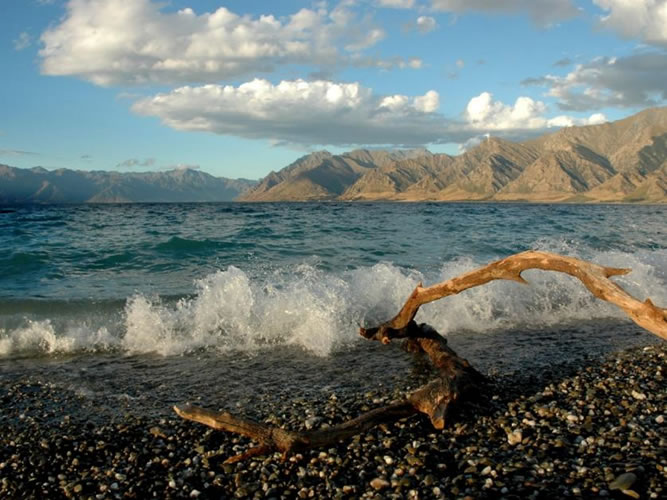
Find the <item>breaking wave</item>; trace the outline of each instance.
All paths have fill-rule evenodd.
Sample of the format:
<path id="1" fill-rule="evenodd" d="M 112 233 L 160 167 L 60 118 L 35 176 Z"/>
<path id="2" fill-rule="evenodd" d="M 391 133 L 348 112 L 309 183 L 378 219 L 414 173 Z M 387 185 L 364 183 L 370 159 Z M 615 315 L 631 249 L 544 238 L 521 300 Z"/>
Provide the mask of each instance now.
<path id="1" fill-rule="evenodd" d="M 73 309 L 54 302 L 32 305 L 29 312 L 0 316 L 0 356 L 47 355 L 88 351 L 115 351 L 131 354 L 179 355 L 203 350 L 240 351 L 252 352 L 275 345 L 295 345 L 317 356 L 327 356 L 334 351 L 348 348 L 358 341 L 358 326 L 373 324 L 392 317 L 418 282 L 428 284 L 447 279 L 487 263 L 471 258 L 461 258 L 444 263 L 439 272 L 427 275 L 386 262 L 367 267 L 336 273 L 322 270 L 311 264 L 284 267 L 261 276 L 253 276 L 234 265 L 210 274 L 197 281 L 195 294 L 179 299 L 135 294 L 116 307 L 99 308 L 95 303 L 83 303 Z M 552 327 L 558 324 L 609 318 L 622 320 L 625 316 L 614 306 L 596 299 L 574 278 L 557 273 L 527 270 L 523 275 L 532 285 L 528 287 L 512 282 L 494 282 L 424 306 L 416 320 L 428 322 L 444 334 L 460 331 L 483 332 L 519 328 L 523 325 Z M 589 251 L 552 243 L 537 243 L 536 248 L 580 256 L 604 265 L 632 268 L 632 272 L 616 281 L 639 299 L 650 297 L 659 305 L 667 305 L 667 251 L 647 250 L 636 253 Z"/>

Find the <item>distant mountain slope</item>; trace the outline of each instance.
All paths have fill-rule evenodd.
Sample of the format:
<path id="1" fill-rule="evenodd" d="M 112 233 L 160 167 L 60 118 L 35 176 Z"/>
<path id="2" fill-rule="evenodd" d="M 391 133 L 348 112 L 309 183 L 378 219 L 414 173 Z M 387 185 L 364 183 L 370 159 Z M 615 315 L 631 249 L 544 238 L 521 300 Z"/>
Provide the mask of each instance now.
<path id="1" fill-rule="evenodd" d="M 0 203 L 103 203 L 126 202 L 181 202 L 230 201 L 255 184 L 255 182 L 242 179 L 235 180 L 215 177 L 203 172 L 191 169 L 180 169 L 163 172 L 129 173 L 94 171 L 79 171 L 64 169 L 51 171 L 38 167 L 30 169 L 20 169 L 0 164 Z"/>
<path id="2" fill-rule="evenodd" d="M 333 155 L 326 151 L 312 153 L 301 158 L 277 172 L 272 172 L 256 186 L 239 198 L 244 201 L 280 201 L 325 200 L 338 198 L 360 178 L 372 170 L 390 166 L 399 161 L 415 157 L 431 156 L 431 153 L 423 149 L 392 152 L 393 151 L 365 150 L 361 149 L 338 155 Z"/>
<path id="3" fill-rule="evenodd" d="M 493 137 L 488 138 L 474 148 L 458 156 L 431 153 L 426 150 L 392 151 L 359 150 L 337 156 L 327 152 L 311 153 L 278 172 L 273 172 L 239 199 L 248 201 L 319 200 L 445 200 L 452 201 L 485 200 L 575 202 L 667 202 L 667 108 L 653 108 L 619 121 L 597 125 L 565 128 L 522 143 L 516 143 Z"/>

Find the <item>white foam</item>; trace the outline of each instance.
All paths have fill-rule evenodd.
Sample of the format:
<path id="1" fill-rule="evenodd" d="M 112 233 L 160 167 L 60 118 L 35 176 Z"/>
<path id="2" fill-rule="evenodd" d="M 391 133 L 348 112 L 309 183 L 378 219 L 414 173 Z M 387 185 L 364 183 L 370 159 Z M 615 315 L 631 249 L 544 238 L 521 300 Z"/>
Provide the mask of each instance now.
<path id="1" fill-rule="evenodd" d="M 8 331 L 0 330 L 0 355 L 4 356 L 19 352 L 35 352 L 45 354 L 66 353 L 76 351 L 101 348 L 105 349 L 114 343 L 107 330 L 103 327 L 92 331 L 84 325 L 76 326 L 69 328 L 64 332 L 58 332 L 50 320 L 36 321 L 27 319 L 24 326 Z"/>
<path id="2" fill-rule="evenodd" d="M 34 321 L 28 318 L 20 326 L 0 331 L 0 355 L 6 356 L 24 352 L 55 353 L 89 350 L 119 349 L 130 354 L 143 353 L 175 355 L 206 349 L 255 351 L 274 345 L 297 345 L 318 356 L 326 356 L 357 341 L 358 324 L 371 325 L 392 317 L 419 281 L 427 285 L 465 272 L 489 262 L 468 258 L 443 263 L 440 272 L 425 276 L 418 272 L 386 263 L 339 273 L 325 272 L 312 265 L 305 264 L 254 277 L 233 266 L 206 276 L 197 282 L 196 292 L 192 297 L 175 302 L 138 294 L 128 299 L 123 314 L 108 328 L 109 317 L 96 321 L 94 309 L 84 323 L 55 320 Z M 559 273 L 528 271 L 523 276 L 531 283 L 528 287 L 512 282 L 494 282 L 427 305 L 420 310 L 417 320 L 428 322 L 444 334 L 460 330 L 478 332 L 517 327 L 527 324 L 548 326 L 571 321 L 625 317 L 615 306 L 594 298 L 576 279 Z M 667 252 L 661 250 L 632 253 L 600 252 L 547 241 L 538 243 L 537 248 L 580 257 L 605 265 L 633 268 L 631 275 L 614 279 L 640 300 L 650 297 L 663 308 L 667 303 Z"/>

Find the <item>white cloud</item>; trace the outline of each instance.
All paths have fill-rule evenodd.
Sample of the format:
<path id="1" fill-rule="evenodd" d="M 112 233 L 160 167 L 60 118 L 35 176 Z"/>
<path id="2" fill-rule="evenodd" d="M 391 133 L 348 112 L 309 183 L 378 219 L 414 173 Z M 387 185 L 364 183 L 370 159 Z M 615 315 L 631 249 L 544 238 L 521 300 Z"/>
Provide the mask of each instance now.
<path id="1" fill-rule="evenodd" d="M 437 111 L 440 103 L 439 99 L 439 95 L 436 91 L 430 90 L 423 96 L 415 97 L 414 102 L 414 108 L 419 111 L 426 113 L 431 113 Z"/>
<path id="2" fill-rule="evenodd" d="M 597 58 L 586 64 L 578 64 L 574 70 L 564 76 L 548 75 L 537 78 L 526 79 L 522 83 L 529 85 L 540 85 L 548 87 L 548 95 L 558 99 L 558 105 L 561 109 L 581 111 L 601 109 L 607 107 L 647 107 L 663 104 L 667 97 L 667 53 L 660 51 L 639 52 L 626 57 L 605 57 Z"/>
<path id="3" fill-rule="evenodd" d="M 541 101 L 536 101 L 529 97 L 522 96 L 517 99 L 513 105 L 508 105 L 493 99 L 493 95 L 488 92 L 484 92 L 469 101 L 464 114 L 466 120 L 472 129 L 488 131 L 508 131 L 537 130 L 546 128 L 579 125 L 597 124 L 606 121 L 606 117 L 599 113 L 594 114 L 587 118 L 578 118 L 567 116 L 557 116 L 549 119 L 544 116 L 548 107 Z"/>
<path id="4" fill-rule="evenodd" d="M 197 87 L 182 87 L 167 93 L 137 101 L 132 109 L 139 114 L 159 117 L 166 125 L 178 130 L 203 131 L 254 139 L 268 139 L 280 143 L 307 145 L 410 144 L 422 144 L 439 141 L 446 132 L 444 119 L 436 113 L 439 103 L 438 93 L 432 90 L 421 96 L 412 97 L 403 95 L 376 96 L 371 89 L 356 83 L 336 83 L 328 81 L 283 81 L 276 85 L 260 78 L 237 86 L 208 85 Z"/>
<path id="5" fill-rule="evenodd" d="M 488 140 L 490 137 L 490 133 L 474 136 L 458 146 L 459 153 L 463 153 L 481 144 L 484 140 Z"/>
<path id="6" fill-rule="evenodd" d="M 431 0 L 431 5 L 433 9 L 446 12 L 461 13 L 469 11 L 491 13 L 518 13 L 525 12 L 537 23 L 541 25 L 548 25 L 554 22 L 574 17 L 580 13 L 571 0 L 447 0 Z"/>
<path id="7" fill-rule="evenodd" d="M 465 64 L 464 60 L 460 59 L 458 59 L 455 63 L 457 67 L 457 68 L 461 69 L 464 68 Z"/>
<path id="8" fill-rule="evenodd" d="M 592 0 L 595 4 L 607 13 L 601 19 L 601 24 L 606 27 L 619 33 L 622 37 L 639 39 L 651 44 L 662 45 L 667 45 L 667 0 Z"/>
<path id="9" fill-rule="evenodd" d="M 437 25 L 436 21 L 433 17 L 427 16 L 419 16 L 416 21 L 416 27 L 419 32 L 423 34 L 428 33 L 436 29 Z"/>
<path id="10" fill-rule="evenodd" d="M 289 64 L 386 66 L 388 62 L 363 56 L 362 51 L 384 38 L 384 31 L 375 25 L 370 18 L 361 16 L 352 10 L 350 2 L 342 2 L 330 10 L 322 6 L 311 9 L 303 9 L 287 17 L 237 15 L 223 6 L 211 13 L 196 14 L 190 7 L 171 13 L 161 11 L 164 4 L 145 0 L 69 0 L 64 17 L 59 24 L 46 30 L 41 37 L 44 47 L 40 52 L 43 74 L 76 76 L 99 85 L 164 83 L 207 82 L 261 72 L 270 72 L 279 66 Z"/>
<path id="11" fill-rule="evenodd" d="M 405 9 L 414 7 L 415 0 L 376 0 L 376 4 L 381 7 L 394 8 L 400 8 Z"/>
<path id="12" fill-rule="evenodd" d="M 25 49 L 29 47 L 32 43 L 32 37 L 27 32 L 23 32 L 13 41 L 14 49 L 20 51 Z"/>
<path id="13" fill-rule="evenodd" d="M 372 90 L 357 83 L 339 83 L 321 80 L 315 81 L 293 80 L 274 84 L 264 79 L 256 79 L 238 86 L 207 85 L 195 87 L 187 86 L 136 101 L 132 111 L 142 115 L 158 117 L 165 125 L 177 130 L 206 132 L 252 139 L 268 140 L 275 144 L 302 146 L 421 145 L 432 143 L 462 143 L 487 131 L 517 139 L 550 127 L 576 125 L 597 122 L 604 118 L 598 114 L 586 119 L 563 116 L 546 118 L 546 104 L 523 96 L 510 106 L 494 100 L 490 93 L 485 92 L 470 100 L 464 113 L 465 121 L 452 121 L 439 113 L 440 95 L 433 89 L 420 96 L 394 95 L 375 95 Z"/>

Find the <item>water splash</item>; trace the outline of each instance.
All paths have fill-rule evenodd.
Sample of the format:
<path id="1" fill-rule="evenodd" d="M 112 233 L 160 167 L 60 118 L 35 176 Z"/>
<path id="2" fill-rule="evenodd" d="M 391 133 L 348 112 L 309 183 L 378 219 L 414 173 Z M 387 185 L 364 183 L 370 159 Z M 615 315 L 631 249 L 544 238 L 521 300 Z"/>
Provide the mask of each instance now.
<path id="1" fill-rule="evenodd" d="M 155 353 L 166 356 L 209 350 L 255 352 L 278 345 L 296 345 L 317 356 L 325 357 L 338 350 L 347 349 L 358 341 L 358 324 L 375 324 L 392 317 L 419 281 L 432 284 L 488 263 L 466 257 L 445 262 L 439 272 L 427 275 L 386 262 L 338 273 L 327 272 L 311 264 L 286 266 L 256 277 L 233 265 L 210 274 L 197 281 L 195 294 L 177 300 L 138 294 L 127 299 L 121 312 L 97 311 L 92 303 L 82 316 L 61 318 L 56 316 L 40 320 L 27 316 L 14 325 L 0 328 L 0 355 L 7 356 L 30 353 L 45 355 L 85 350 L 96 351 L 119 350 L 128 354 Z M 445 334 L 461 331 L 486 332 L 529 325 L 549 327 L 557 324 L 608 318 L 624 320 L 624 315 L 615 306 L 594 298 L 575 278 L 554 272 L 528 271 L 523 274 L 531 286 L 508 282 L 494 282 L 424 306 L 416 320 L 428 322 Z M 650 296 L 657 304 L 667 304 L 666 250 L 636 252 L 599 251 L 546 240 L 537 242 L 536 248 L 585 258 L 604 265 L 633 268 L 633 273 L 616 280 L 640 300 Z"/>

